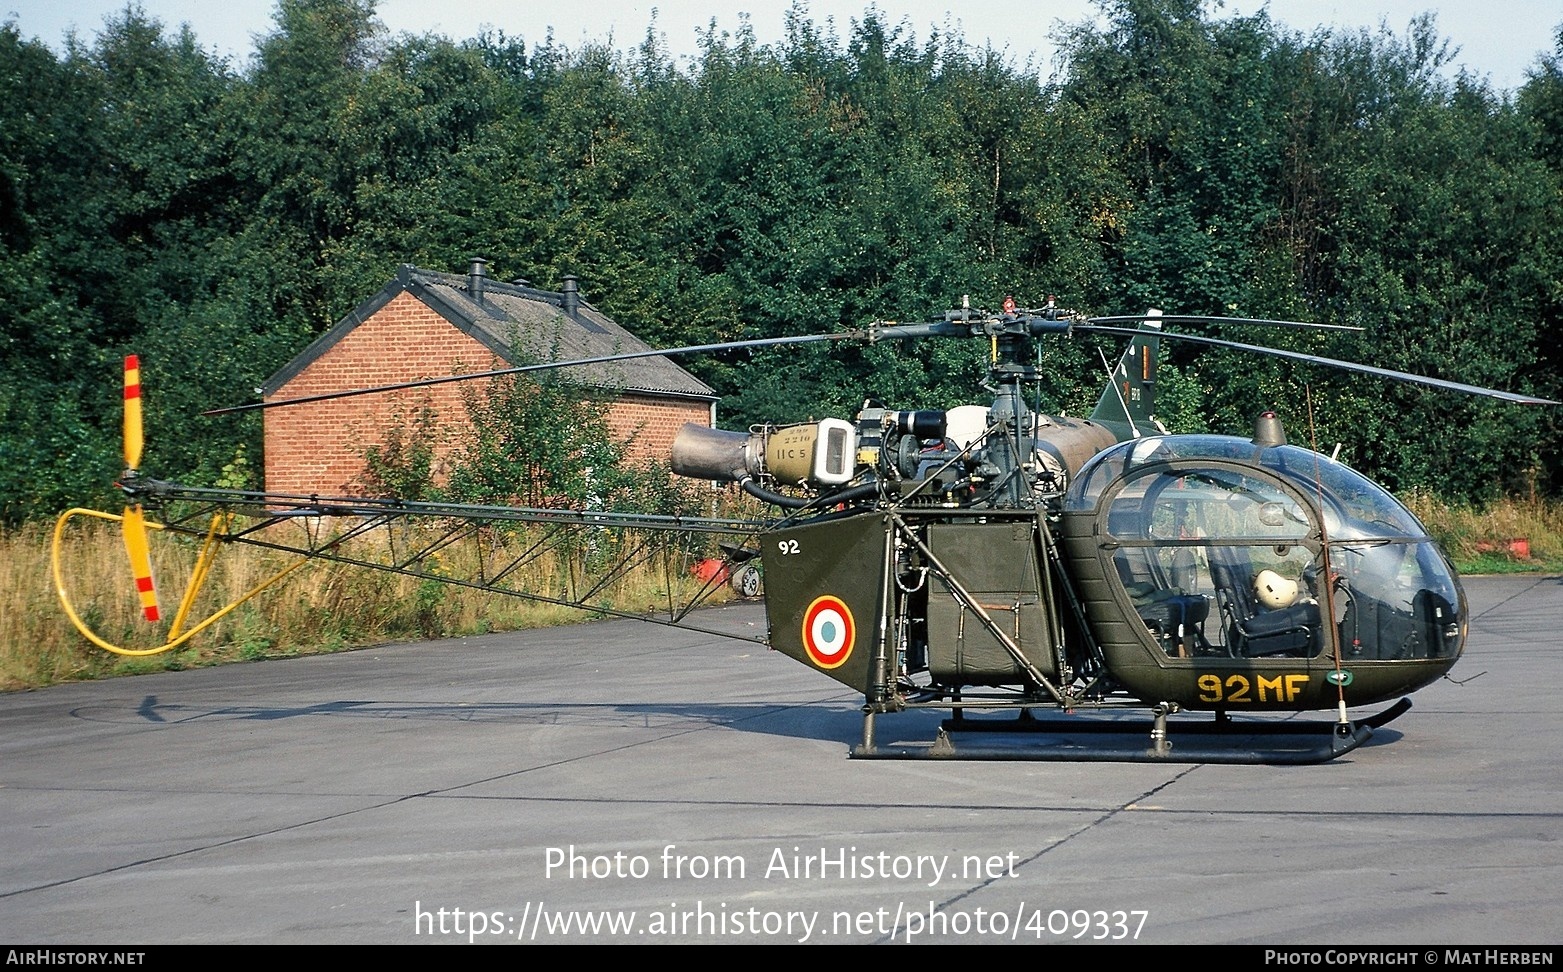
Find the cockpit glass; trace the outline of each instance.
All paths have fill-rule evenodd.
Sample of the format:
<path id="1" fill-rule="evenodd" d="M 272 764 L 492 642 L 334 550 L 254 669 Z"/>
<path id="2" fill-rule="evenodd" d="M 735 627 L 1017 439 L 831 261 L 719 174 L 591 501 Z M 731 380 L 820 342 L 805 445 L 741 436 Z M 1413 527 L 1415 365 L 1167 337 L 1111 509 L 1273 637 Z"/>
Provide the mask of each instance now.
<path id="1" fill-rule="evenodd" d="M 1428 532 L 1405 507 L 1383 489 L 1345 465 L 1311 451 L 1290 445 L 1262 448 L 1237 437 L 1206 435 L 1182 435 L 1143 438 L 1126 442 L 1101 453 L 1082 469 L 1065 500 L 1065 510 L 1072 512 L 1094 510 L 1109 487 L 1134 469 L 1154 463 L 1198 459 L 1224 459 L 1253 464 L 1278 474 L 1321 506 L 1330 539 L 1425 538 Z M 1287 511 L 1271 509 L 1265 513 L 1269 519 L 1287 516 Z"/>
<path id="2" fill-rule="evenodd" d="M 1343 659 L 1407 659 L 1452 657 L 1459 652 L 1462 640 L 1462 598 L 1452 573 L 1433 542 L 1366 542 L 1344 541 L 1330 544 L 1330 565 L 1340 626 Z"/>
<path id="3" fill-rule="evenodd" d="M 1269 542 L 1302 539 L 1311 533 L 1310 520 L 1297 500 L 1272 483 L 1238 471 L 1221 468 L 1173 471 L 1138 477 L 1124 487 L 1113 500 L 1108 519 L 1108 532 L 1115 538 L 1127 540 L 1186 540 L 1208 536 Z"/>
<path id="4" fill-rule="evenodd" d="M 1453 572 L 1420 523 L 1389 494 L 1347 467 L 1296 447 L 1258 449 L 1248 442 L 1221 437 L 1177 437 L 1137 441 L 1103 454 L 1083 471 L 1069 500 L 1078 510 L 1095 490 L 1095 530 L 1116 580 L 1154 643 L 1173 659 L 1330 659 L 1338 644 L 1342 659 L 1400 660 L 1453 657 L 1461 648 L 1463 600 Z M 1225 461 L 1212 455 L 1217 445 L 1231 454 Z"/>
<path id="5" fill-rule="evenodd" d="M 1201 467 L 1151 470 L 1129 477 L 1110 501 L 1106 526 L 1107 542 L 1116 548 L 1112 556 L 1115 574 L 1153 640 L 1172 658 L 1309 658 L 1322 652 L 1326 643 L 1316 591 L 1319 544 L 1308 540 L 1318 532 L 1302 503 L 1278 483 L 1232 466 L 1209 465 Z"/>

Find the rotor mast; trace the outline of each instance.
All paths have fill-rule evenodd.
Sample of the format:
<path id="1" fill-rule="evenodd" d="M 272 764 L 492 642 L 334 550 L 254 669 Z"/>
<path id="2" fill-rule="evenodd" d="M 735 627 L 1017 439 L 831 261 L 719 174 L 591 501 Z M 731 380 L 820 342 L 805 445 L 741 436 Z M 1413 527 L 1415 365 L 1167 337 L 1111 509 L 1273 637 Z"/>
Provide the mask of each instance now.
<path id="1" fill-rule="evenodd" d="M 988 337 L 990 350 L 989 389 L 995 395 L 989 414 L 990 433 L 980 472 L 996 485 L 987 500 L 998 508 L 1026 508 L 1033 504 L 1031 457 L 1038 428 L 1038 417 L 1025 402 L 1024 385 L 1037 382 L 1034 339 L 1041 334 L 1069 334 L 1073 322 L 1068 312 L 1060 311 L 1051 300 L 1040 310 L 1017 310 L 1013 300 L 1007 298 L 1001 315 L 972 309 L 967 301 L 961 308 L 947 311 L 943 321 L 912 325 L 877 325 L 870 329 L 871 340 L 941 336 Z"/>

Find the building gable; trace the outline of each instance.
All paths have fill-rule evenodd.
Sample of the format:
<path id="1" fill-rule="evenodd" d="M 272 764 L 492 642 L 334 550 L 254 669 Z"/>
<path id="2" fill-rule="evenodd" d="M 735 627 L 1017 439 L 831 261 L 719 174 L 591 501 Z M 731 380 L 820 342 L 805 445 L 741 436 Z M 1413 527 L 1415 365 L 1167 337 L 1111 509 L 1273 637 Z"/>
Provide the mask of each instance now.
<path id="1" fill-rule="evenodd" d="M 403 267 L 392 282 L 312 343 L 261 388 L 267 402 L 495 369 L 554 358 L 565 360 L 650 349 L 568 290 L 555 294 L 518 284 L 500 284 L 479 274 L 463 277 Z M 348 495 L 365 493 L 365 451 L 384 440 L 390 428 L 412 428 L 420 414 L 431 411 L 439 418 L 433 435 L 437 462 L 444 459 L 469 422 L 463 395 L 472 393 L 472 383 L 460 382 L 269 409 L 265 413 L 265 477 L 268 490 L 303 495 Z M 664 358 L 645 358 L 613 365 L 572 369 L 571 379 L 614 391 L 618 397 L 606 416 L 614 436 L 631 442 L 631 454 L 666 459 L 673 434 L 687 421 L 712 424 L 715 397 L 709 388 Z"/>

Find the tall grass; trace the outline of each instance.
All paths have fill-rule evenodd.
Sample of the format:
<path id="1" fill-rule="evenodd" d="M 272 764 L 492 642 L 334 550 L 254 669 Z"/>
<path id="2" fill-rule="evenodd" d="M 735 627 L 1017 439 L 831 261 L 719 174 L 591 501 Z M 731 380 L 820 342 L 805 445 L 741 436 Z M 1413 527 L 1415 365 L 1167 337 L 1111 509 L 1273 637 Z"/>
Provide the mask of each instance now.
<path id="1" fill-rule="evenodd" d="M 1563 569 L 1563 503 L 1538 499 L 1503 498 L 1481 507 L 1459 502 L 1451 503 L 1425 492 L 1415 491 L 1402 498 L 1443 547 L 1462 572 L 1471 573 Z M 1521 555 L 1522 546 L 1515 541 L 1523 541 L 1529 552 L 1529 557 Z"/>
<path id="2" fill-rule="evenodd" d="M 11 690 L 73 680 L 304 653 L 326 652 L 394 640 L 451 636 L 563 624 L 589 617 L 589 612 L 329 561 L 310 561 L 269 590 L 248 601 L 180 647 L 142 658 L 123 658 L 92 645 L 71 625 L 54 593 L 50 562 L 51 529 L 40 524 L 0 533 L 0 689 Z M 142 620 L 117 523 L 79 519 L 72 522 L 62 552 L 63 581 L 76 611 L 94 632 L 112 644 L 135 650 L 163 645 L 200 545 L 195 539 L 154 533 L 154 573 L 158 580 L 163 622 L 153 625 Z M 247 545 L 224 544 L 192 610 L 189 628 L 300 558 L 296 555 Z M 661 558 L 637 569 L 591 601 L 596 607 L 642 614 L 667 609 L 668 597 L 688 597 L 700 584 L 688 576 L 688 558 Z M 514 586 L 556 597 L 567 597 L 589 565 L 583 561 L 613 556 L 612 549 L 540 557 L 507 579 Z M 480 554 L 491 563 L 531 543 L 522 531 L 467 539 L 428 559 L 425 565 L 443 576 L 466 577 Z M 383 562 L 393 558 L 390 533 L 383 530 L 357 540 L 345 553 L 367 561 Z M 301 529 L 285 523 L 272 530 Z M 411 538 L 401 534 L 402 551 Z"/>

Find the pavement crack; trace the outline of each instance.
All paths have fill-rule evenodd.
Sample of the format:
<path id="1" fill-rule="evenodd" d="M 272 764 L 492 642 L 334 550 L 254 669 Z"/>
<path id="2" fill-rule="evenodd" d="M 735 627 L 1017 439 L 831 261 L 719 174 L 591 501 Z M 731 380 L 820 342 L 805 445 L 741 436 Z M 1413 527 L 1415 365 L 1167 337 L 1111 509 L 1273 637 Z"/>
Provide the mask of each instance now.
<path id="1" fill-rule="evenodd" d="M 1523 589 L 1516 592 L 1472 615 L 1469 621 L 1473 622 L 1483 618 L 1515 600 L 1527 596 L 1543 583 L 1556 582 L 1560 579 L 1555 574 L 1544 577 L 1538 578 Z"/>
<path id="2" fill-rule="evenodd" d="M 255 839 L 289 832 L 397 804 L 426 794 L 412 794 L 262 831 L 246 834 L 187 848 L 182 850 L 123 863 L 89 872 L 0 893 L 0 899 L 14 898 L 29 893 L 62 887 L 84 881 L 146 866 L 175 860 L 195 854 L 238 844 Z"/>
<path id="3" fill-rule="evenodd" d="M 1200 765 L 1192 765 L 1145 792 L 1134 799 L 1104 811 L 1100 815 L 1059 839 L 1039 849 L 1033 854 L 1017 862 L 1011 870 L 1017 870 L 1040 859 L 1045 855 L 1089 833 L 1103 824 L 1132 809 L 1139 803 L 1155 795 L 1200 769 Z M 937 904 L 931 910 L 942 911 L 994 885 L 1001 880 L 1001 876 L 988 878 Z M 888 934 L 876 940 L 873 944 L 886 944 L 895 940 L 898 929 L 893 929 Z"/>

